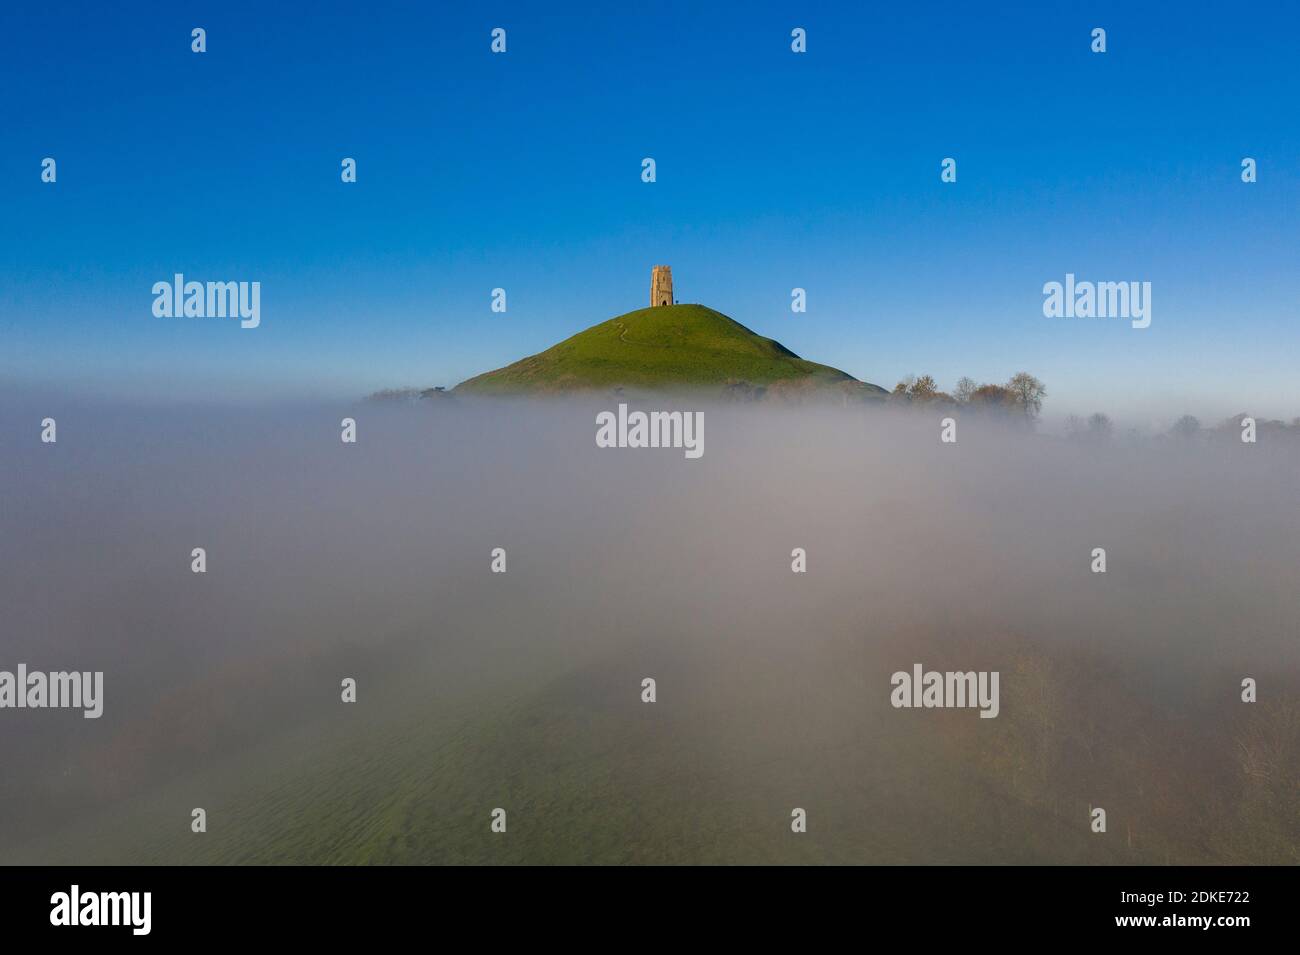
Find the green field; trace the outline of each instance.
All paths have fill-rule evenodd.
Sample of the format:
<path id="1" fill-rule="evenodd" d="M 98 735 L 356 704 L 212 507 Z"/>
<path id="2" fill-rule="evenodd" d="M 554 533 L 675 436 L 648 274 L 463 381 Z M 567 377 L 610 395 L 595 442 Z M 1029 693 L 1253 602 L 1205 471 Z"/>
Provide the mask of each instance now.
<path id="1" fill-rule="evenodd" d="M 837 369 L 801 358 L 777 342 L 759 335 L 734 320 L 708 307 L 693 304 L 640 309 L 611 319 L 580 332 L 542 352 L 460 383 L 455 392 L 488 395 L 605 390 L 619 387 L 650 390 L 714 390 L 743 384 L 757 387 L 773 385 L 844 389 L 864 397 L 885 394 L 878 386 L 864 383 Z"/>
<path id="2" fill-rule="evenodd" d="M 1204 768 L 1230 765 L 1241 740 L 1278 729 L 1295 715 L 1274 707 L 1251 713 L 1250 726 L 1215 727 L 1208 711 L 1190 717 L 1202 734 L 1194 746 L 1180 737 L 1175 716 L 1162 717 L 1142 706 L 1139 686 L 1110 686 L 1088 656 L 1047 657 L 1018 641 L 997 640 L 1013 680 L 1002 718 L 985 723 L 969 712 L 904 714 L 888 709 L 867 643 L 767 649 L 763 663 L 735 664 L 737 645 L 612 648 L 566 670 L 543 652 L 514 659 L 486 679 L 471 674 L 506 662 L 488 640 L 478 661 L 390 645 L 404 660 L 354 708 L 330 704 L 251 746 L 7 855 L 7 862 L 220 864 L 605 863 L 1201 863 L 1294 861 L 1294 818 L 1283 804 L 1285 783 L 1229 782 Z M 637 661 L 652 660 L 666 693 L 656 706 L 639 702 Z M 1111 812 L 1113 834 L 1098 838 L 1087 829 L 1089 799 L 1100 799 Z M 208 833 L 189 832 L 189 809 L 196 804 L 208 809 Z M 1065 704 L 1069 682 L 1083 679 L 1097 697 Z M 808 811 L 809 832 L 795 836 L 788 826 L 793 806 Z M 490 831 L 490 813 L 498 806 L 509 812 L 506 834 Z M 1143 739 L 1125 736 L 1124 725 L 1142 721 Z"/>

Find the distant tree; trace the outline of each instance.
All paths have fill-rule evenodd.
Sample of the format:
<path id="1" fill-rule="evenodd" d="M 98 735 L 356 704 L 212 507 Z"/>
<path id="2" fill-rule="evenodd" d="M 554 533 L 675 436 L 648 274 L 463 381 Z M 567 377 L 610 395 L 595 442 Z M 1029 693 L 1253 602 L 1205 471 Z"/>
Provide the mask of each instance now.
<path id="1" fill-rule="evenodd" d="M 1091 415 L 1088 419 L 1088 435 L 1095 440 L 1107 440 L 1111 437 L 1113 430 L 1113 423 L 1107 415 L 1098 412 Z"/>
<path id="2" fill-rule="evenodd" d="M 1114 428 L 1112 421 L 1107 415 L 1099 412 L 1093 414 L 1086 419 L 1082 419 L 1075 415 L 1068 416 L 1066 420 L 1066 437 L 1074 441 L 1098 443 L 1108 441 L 1112 436 Z"/>
<path id="3" fill-rule="evenodd" d="M 1184 438 L 1192 438 L 1200 431 L 1201 427 L 1199 420 L 1195 417 L 1190 415 L 1184 415 L 1178 419 L 1170 429 L 1170 433 L 1176 436 Z"/>
<path id="4" fill-rule="evenodd" d="M 954 393 L 955 400 L 961 403 L 968 403 L 972 395 L 978 387 L 977 383 L 971 377 L 964 376 L 957 381 Z"/>
<path id="5" fill-rule="evenodd" d="M 930 375 L 908 375 L 895 386 L 890 396 L 891 400 L 906 403 L 926 404 L 937 401 L 950 403 L 954 400 L 945 393 L 938 390 L 936 380 Z"/>
<path id="6" fill-rule="evenodd" d="M 987 410 L 1011 411 L 1017 407 L 1017 395 L 1009 388 L 1001 385 L 991 384 L 985 384 L 975 389 L 971 394 L 968 401 L 971 406 Z"/>
<path id="7" fill-rule="evenodd" d="M 909 395 L 913 400 L 922 401 L 929 401 L 938 392 L 936 380 L 931 375 L 923 375 L 915 379 L 909 389 Z"/>
<path id="8" fill-rule="evenodd" d="M 1046 389 L 1042 382 L 1027 372 L 1017 372 L 1008 382 L 1006 387 L 1014 393 L 1017 401 L 1027 416 L 1036 417 L 1041 410 L 1042 400 L 1047 394 Z"/>
<path id="9" fill-rule="evenodd" d="M 395 388 L 391 389 L 385 389 L 375 392 L 368 396 L 367 400 L 377 402 L 413 401 L 419 398 L 420 392 L 413 388 Z"/>
<path id="10" fill-rule="evenodd" d="M 952 396 L 938 389 L 936 382 L 932 375 L 913 376 L 909 375 L 895 387 L 890 398 L 912 404 L 924 405 L 935 404 L 957 404 Z"/>
<path id="11" fill-rule="evenodd" d="M 762 399 L 765 395 L 767 390 L 765 386 L 757 386 L 743 379 L 728 379 L 725 383 L 723 389 L 724 396 L 730 401 L 750 402 Z"/>

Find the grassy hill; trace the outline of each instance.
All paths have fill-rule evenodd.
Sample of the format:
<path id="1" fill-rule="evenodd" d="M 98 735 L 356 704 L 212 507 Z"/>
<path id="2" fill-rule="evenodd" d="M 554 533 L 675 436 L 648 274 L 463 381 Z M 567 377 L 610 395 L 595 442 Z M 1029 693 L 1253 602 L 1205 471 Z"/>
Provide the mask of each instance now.
<path id="1" fill-rule="evenodd" d="M 860 381 L 835 368 L 802 359 L 776 341 L 761 336 L 728 317 L 708 307 L 693 304 L 640 309 L 593 326 L 540 353 L 460 383 L 455 392 L 490 395 L 529 393 L 559 393 L 620 387 L 649 390 L 715 390 L 742 385 L 758 388 L 776 385 L 778 390 L 835 388 L 864 396 L 884 395 L 883 389 Z"/>

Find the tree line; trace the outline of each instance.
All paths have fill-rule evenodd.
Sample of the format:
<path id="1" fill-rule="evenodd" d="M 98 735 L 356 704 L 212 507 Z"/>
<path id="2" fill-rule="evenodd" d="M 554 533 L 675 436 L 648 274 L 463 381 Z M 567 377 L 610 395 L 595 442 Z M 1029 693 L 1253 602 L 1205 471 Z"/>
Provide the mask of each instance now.
<path id="1" fill-rule="evenodd" d="M 952 393 L 941 391 L 931 375 L 909 375 L 897 384 L 887 399 L 892 403 L 907 405 L 944 405 L 1014 415 L 1032 421 L 1039 415 L 1047 391 L 1043 383 L 1029 372 L 1015 373 L 1005 384 L 988 383 L 980 384 L 970 377 L 962 377 L 957 383 Z"/>

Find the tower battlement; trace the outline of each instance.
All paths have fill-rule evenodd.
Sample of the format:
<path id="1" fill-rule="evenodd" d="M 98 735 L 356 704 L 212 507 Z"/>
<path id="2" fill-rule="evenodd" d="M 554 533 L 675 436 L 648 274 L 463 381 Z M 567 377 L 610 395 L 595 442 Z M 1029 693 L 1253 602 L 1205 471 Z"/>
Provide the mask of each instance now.
<path id="1" fill-rule="evenodd" d="M 674 305 L 671 267 L 660 265 L 652 266 L 652 273 L 650 295 L 650 303 L 651 307 Z"/>

